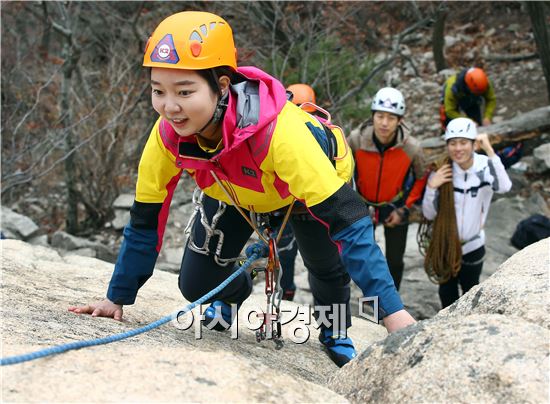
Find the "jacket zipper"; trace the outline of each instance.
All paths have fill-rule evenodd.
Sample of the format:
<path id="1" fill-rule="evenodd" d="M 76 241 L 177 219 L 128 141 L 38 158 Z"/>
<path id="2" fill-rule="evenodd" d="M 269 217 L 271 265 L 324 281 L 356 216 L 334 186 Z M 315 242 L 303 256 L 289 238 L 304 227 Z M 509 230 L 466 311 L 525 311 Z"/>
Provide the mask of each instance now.
<path id="1" fill-rule="evenodd" d="M 462 205 L 462 209 L 461 228 L 461 232 L 460 232 L 464 237 L 464 219 L 466 215 L 465 214 L 465 208 L 467 196 L 466 190 L 467 184 L 467 178 L 468 174 L 466 173 L 465 172 L 464 179 L 464 189 Z"/>
<path id="2" fill-rule="evenodd" d="M 379 199 L 378 201 L 380 188 L 382 172 L 384 157 L 384 152 L 381 153 L 381 158 L 379 168 L 379 172 L 377 184 L 377 189 L 376 194 L 375 203 L 379 203 Z"/>

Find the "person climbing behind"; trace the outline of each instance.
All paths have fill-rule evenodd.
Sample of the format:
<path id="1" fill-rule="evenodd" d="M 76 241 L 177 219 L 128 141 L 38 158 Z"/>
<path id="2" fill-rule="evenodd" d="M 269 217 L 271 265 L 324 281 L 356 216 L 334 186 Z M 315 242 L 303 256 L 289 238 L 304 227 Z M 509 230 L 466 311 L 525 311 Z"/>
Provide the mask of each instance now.
<path id="1" fill-rule="evenodd" d="M 382 224 L 384 228 L 386 251 L 386 257 L 395 286 L 399 290 L 404 268 L 403 258 L 407 239 L 409 209 L 415 202 L 420 200 L 427 178 L 426 164 L 419 142 L 411 135 L 410 130 L 403 121 L 406 108 L 404 97 L 400 91 L 394 88 L 387 87 L 379 90 L 372 101 L 371 107 L 372 117 L 357 129 L 353 131 L 348 140 L 356 161 L 356 174 L 357 190 L 373 213 L 372 217 L 375 224 Z"/>
<path id="2" fill-rule="evenodd" d="M 296 84 L 292 84 L 287 87 L 287 92 L 291 92 L 291 101 L 305 111 L 310 113 L 314 113 L 318 110 L 315 106 L 316 102 L 316 95 L 314 90 L 311 86 L 301 83 Z"/>
<path id="3" fill-rule="evenodd" d="M 485 126 L 491 124 L 496 104 L 496 99 L 493 85 L 482 68 L 472 67 L 463 70 L 457 74 L 450 76 L 446 81 L 442 89 L 440 112 L 440 119 L 443 132 L 450 120 L 460 117 L 467 117 L 471 119 L 481 126 Z"/>
<path id="4" fill-rule="evenodd" d="M 404 308 L 390 275 L 385 259 L 372 237 L 372 224 L 364 204 L 348 184 L 353 174 L 353 159 L 347 149 L 343 132 L 331 123 L 314 117 L 287 100 L 285 88 L 279 81 L 256 67 L 237 65 L 235 44 L 230 24 L 219 16 L 208 12 L 186 11 L 171 15 L 160 23 L 146 45 L 142 66 L 150 70 L 152 106 L 159 115 L 152 129 L 139 163 L 135 200 L 131 210 L 131 218 L 123 233 L 124 237 L 105 300 L 87 305 L 69 307 L 72 312 L 122 319 L 123 306 L 134 304 L 139 289 L 151 277 L 162 243 L 162 238 L 174 189 L 182 176 L 195 182 L 199 189 L 194 195 L 195 211 L 185 246 L 179 277 L 179 290 L 188 301 L 195 301 L 215 288 L 237 270 L 241 251 L 257 226 L 250 220 L 250 214 L 270 216 L 274 212 L 287 211 L 296 199 L 303 204 L 315 221 L 291 220 L 300 253 L 309 272 L 309 279 L 315 304 L 314 315 L 319 322 L 321 308 L 326 321 L 320 324 L 319 340 L 336 365 L 342 366 L 356 356 L 354 345 L 346 333 L 351 324 L 349 278 L 358 284 L 365 296 L 379 298 L 379 315 L 390 333 L 412 324 L 414 320 Z M 240 307 L 253 291 L 251 273 L 243 272 L 209 301 L 212 309 L 206 310 L 203 324 L 221 331 L 229 329 L 234 319 L 232 305 Z M 332 321 L 339 314 L 332 312 L 341 305 L 347 308 L 344 321 Z"/>
<path id="5" fill-rule="evenodd" d="M 485 235 L 484 226 L 488 213 L 493 193 L 505 193 L 511 189 L 512 184 L 499 157 L 494 151 L 486 134 L 478 134 L 476 125 L 470 118 L 461 118 L 452 119 L 447 127 L 444 138 L 450 163 L 444 164 L 438 169 L 430 174 L 422 204 L 423 215 L 429 220 L 435 220 L 428 251 L 426 258 L 428 265 L 437 267 L 439 262 L 447 262 L 448 266 L 444 268 L 435 268 L 436 275 L 439 279 L 439 294 L 443 309 L 459 299 L 459 282 L 463 294 L 479 282 L 485 251 Z M 487 155 L 478 154 L 474 151 L 481 148 Z M 446 193 L 440 191 L 446 183 L 448 188 Z M 455 248 L 442 247 L 445 243 Z"/>

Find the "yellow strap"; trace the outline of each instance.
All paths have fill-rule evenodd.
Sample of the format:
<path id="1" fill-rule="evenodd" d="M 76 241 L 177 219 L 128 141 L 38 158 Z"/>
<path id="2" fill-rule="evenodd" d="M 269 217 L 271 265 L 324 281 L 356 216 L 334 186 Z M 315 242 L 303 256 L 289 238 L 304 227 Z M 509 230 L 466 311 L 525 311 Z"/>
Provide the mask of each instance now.
<path id="1" fill-rule="evenodd" d="M 218 177 L 212 169 L 210 172 L 213 177 L 225 194 L 233 204 L 238 211 L 258 235 L 263 242 L 269 245 L 268 240 L 263 236 L 259 230 L 250 219 L 237 204 L 225 187 L 225 186 Z M 289 206 L 286 213 L 277 238 L 276 242 L 277 244 L 280 240 L 287 223 L 294 204 L 296 199 L 294 198 L 292 202 Z"/>
<path id="2" fill-rule="evenodd" d="M 376 203 L 368 201 L 367 199 L 363 197 L 363 198 L 368 205 L 375 207 L 381 207 L 389 205 L 399 200 L 403 197 L 404 193 L 402 189 L 392 200 L 388 202 L 384 202 Z"/>

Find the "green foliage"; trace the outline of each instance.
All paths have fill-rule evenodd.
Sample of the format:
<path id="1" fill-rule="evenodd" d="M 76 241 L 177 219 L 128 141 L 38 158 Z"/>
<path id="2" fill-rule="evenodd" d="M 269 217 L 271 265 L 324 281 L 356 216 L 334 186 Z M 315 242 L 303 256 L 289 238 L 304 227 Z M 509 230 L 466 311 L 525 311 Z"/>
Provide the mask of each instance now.
<path id="1" fill-rule="evenodd" d="M 317 104 L 332 113 L 334 122 L 349 129 L 363 121 L 370 115 L 370 106 L 369 99 L 376 89 L 374 85 L 367 86 L 352 97 L 341 103 L 340 99 L 352 89 L 361 86 L 363 80 L 370 72 L 374 64 L 373 59 L 367 55 L 359 54 L 353 49 L 342 46 L 335 34 L 314 42 L 301 42 L 286 51 L 281 47 L 278 52 L 274 53 L 266 68 L 269 73 L 279 78 L 286 86 L 296 83 L 305 83 L 311 85 L 316 93 Z"/>
<path id="2" fill-rule="evenodd" d="M 364 85 L 365 80 L 375 65 L 373 59 L 365 49 L 364 42 L 365 31 L 345 24 L 362 11 L 363 7 L 358 3 L 266 2 L 254 2 L 245 6 L 240 3 L 233 3 L 232 12 L 237 12 L 243 6 L 242 14 L 252 15 L 258 24 L 245 24 L 239 19 L 230 20 L 236 36 L 236 43 L 239 50 L 239 63 L 256 65 L 278 78 L 286 85 L 301 83 L 309 84 L 316 92 L 317 104 L 332 113 L 333 122 L 348 129 L 364 121 L 370 114 L 368 101 L 375 90 L 374 84 Z M 369 83 L 373 82 L 380 77 L 375 76 Z M 348 96 L 351 91 L 354 95 Z"/>

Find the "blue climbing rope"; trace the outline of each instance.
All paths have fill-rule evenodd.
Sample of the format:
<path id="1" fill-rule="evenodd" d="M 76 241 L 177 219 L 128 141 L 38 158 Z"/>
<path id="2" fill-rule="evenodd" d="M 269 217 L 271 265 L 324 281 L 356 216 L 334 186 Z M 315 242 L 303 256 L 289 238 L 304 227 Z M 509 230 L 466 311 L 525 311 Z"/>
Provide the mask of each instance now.
<path id="1" fill-rule="evenodd" d="M 27 354 L 18 355 L 4 358 L 0 358 L 0 366 L 12 365 L 48 356 L 86 347 L 95 346 L 115 342 L 147 332 L 177 318 L 210 299 L 222 290 L 239 275 L 248 269 L 249 266 L 257 259 L 267 256 L 268 251 L 265 244 L 258 243 L 248 246 L 245 252 L 249 258 L 230 276 L 217 287 L 194 302 L 188 305 L 184 308 L 147 325 L 136 329 L 102 338 L 72 342 L 51 347 Z"/>

